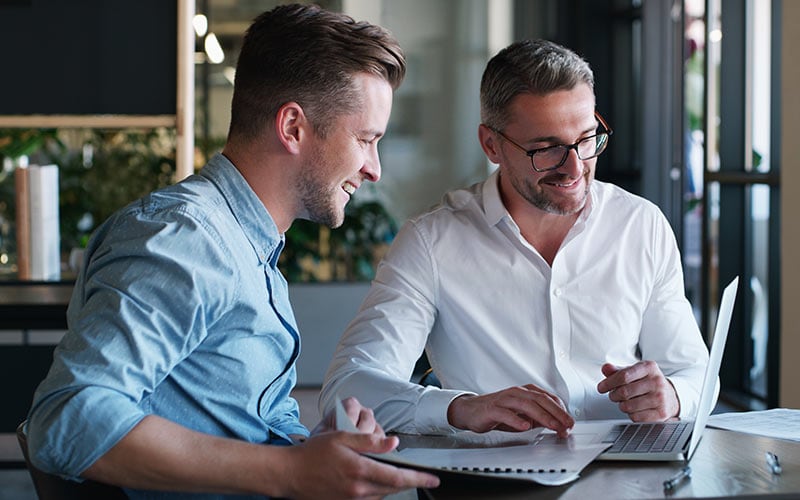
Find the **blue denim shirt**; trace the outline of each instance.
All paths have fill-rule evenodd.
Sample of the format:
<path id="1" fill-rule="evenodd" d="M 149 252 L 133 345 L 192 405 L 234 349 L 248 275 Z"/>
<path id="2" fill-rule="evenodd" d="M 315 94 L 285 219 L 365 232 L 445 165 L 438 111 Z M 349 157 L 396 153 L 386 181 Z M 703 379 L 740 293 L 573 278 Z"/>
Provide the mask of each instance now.
<path id="1" fill-rule="evenodd" d="M 267 210 L 234 166 L 223 155 L 216 155 L 199 174 L 149 195 L 119 211 L 98 228 L 88 246 L 84 268 L 78 278 L 67 313 L 69 330 L 55 352 L 53 365 L 36 392 L 27 427 L 31 459 L 40 469 L 74 478 L 102 456 L 147 415 L 155 414 L 200 432 L 258 443 L 288 444 L 288 434 L 309 434 L 299 420 L 298 405 L 289 395 L 296 381 L 295 362 L 301 346 L 285 280 L 276 266 L 284 242 Z M 128 491 L 132 498 L 152 498 L 154 493 Z"/>

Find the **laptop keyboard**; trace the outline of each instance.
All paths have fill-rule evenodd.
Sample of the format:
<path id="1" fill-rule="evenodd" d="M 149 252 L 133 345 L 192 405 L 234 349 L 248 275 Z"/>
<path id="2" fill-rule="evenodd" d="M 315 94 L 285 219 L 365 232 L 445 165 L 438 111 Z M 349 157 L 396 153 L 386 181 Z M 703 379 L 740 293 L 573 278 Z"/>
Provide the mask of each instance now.
<path id="1" fill-rule="evenodd" d="M 639 424 L 616 424 L 602 442 L 614 444 L 604 453 L 636 453 L 659 452 L 671 452 L 677 444 L 679 439 L 689 422 L 667 422 L 663 423 Z"/>

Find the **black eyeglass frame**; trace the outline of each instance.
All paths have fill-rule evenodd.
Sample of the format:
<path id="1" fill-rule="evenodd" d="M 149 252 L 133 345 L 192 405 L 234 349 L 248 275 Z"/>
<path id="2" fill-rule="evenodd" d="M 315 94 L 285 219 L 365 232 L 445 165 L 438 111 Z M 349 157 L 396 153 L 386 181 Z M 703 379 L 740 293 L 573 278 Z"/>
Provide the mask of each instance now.
<path id="1" fill-rule="evenodd" d="M 574 149 L 580 160 L 587 160 L 598 157 L 607 148 L 608 142 L 613 131 L 608 125 L 605 119 L 595 110 L 594 115 L 604 130 L 597 134 L 586 137 L 572 144 L 560 144 L 528 150 L 499 130 L 487 125 L 488 128 L 498 134 L 510 143 L 527 155 L 530 159 L 533 170 L 540 173 L 558 169 L 565 163 L 571 149 Z M 553 149 L 556 148 L 564 148 L 564 153 L 560 162 L 554 166 L 541 169 L 536 167 L 534 159 L 534 155 L 539 152 Z M 601 148 L 592 155 L 585 158 L 582 158 L 578 149 L 578 145 L 583 142 L 590 139 L 599 137 L 606 136 L 605 140 L 602 144 Z"/>

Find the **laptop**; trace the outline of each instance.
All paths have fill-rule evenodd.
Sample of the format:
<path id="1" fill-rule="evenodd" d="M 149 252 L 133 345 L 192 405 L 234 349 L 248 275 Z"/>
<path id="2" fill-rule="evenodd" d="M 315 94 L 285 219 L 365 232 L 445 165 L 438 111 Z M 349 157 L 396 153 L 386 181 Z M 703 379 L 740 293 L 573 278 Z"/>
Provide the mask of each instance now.
<path id="1" fill-rule="evenodd" d="M 654 461 L 690 460 L 701 438 L 716 398 L 716 385 L 731 318 L 738 285 L 738 276 L 724 289 L 720 305 L 708 362 L 700 395 L 697 414 L 693 420 L 684 420 L 673 422 L 647 423 L 636 423 L 625 420 L 585 421 L 577 422 L 571 433 L 581 441 L 586 440 L 591 443 L 605 442 L 611 446 L 598 457 L 599 460 L 631 460 Z"/>

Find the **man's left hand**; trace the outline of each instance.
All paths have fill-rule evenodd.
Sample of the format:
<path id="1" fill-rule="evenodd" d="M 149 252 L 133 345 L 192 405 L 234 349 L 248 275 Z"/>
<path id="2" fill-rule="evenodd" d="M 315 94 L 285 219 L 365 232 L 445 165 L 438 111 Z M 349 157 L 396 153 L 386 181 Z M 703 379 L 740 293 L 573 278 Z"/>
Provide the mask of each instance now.
<path id="1" fill-rule="evenodd" d="M 618 367 L 609 363 L 604 364 L 601 369 L 606 378 L 597 384 L 597 389 L 601 394 L 608 393 L 610 400 L 618 403 L 620 410 L 627 414 L 633 422 L 645 422 L 664 421 L 678 415 L 680 410 L 680 405 L 676 391 L 670 381 L 664 375 L 655 361 L 646 360 L 627 367 Z"/>
<path id="2" fill-rule="evenodd" d="M 385 433 L 375 418 L 372 409 L 362 406 L 355 397 L 349 397 L 341 401 L 347 415 L 360 433 L 375 434 L 381 437 L 385 437 Z M 336 414 L 335 410 L 330 410 L 323 418 L 311 433 L 313 435 L 329 431 L 336 430 Z"/>

